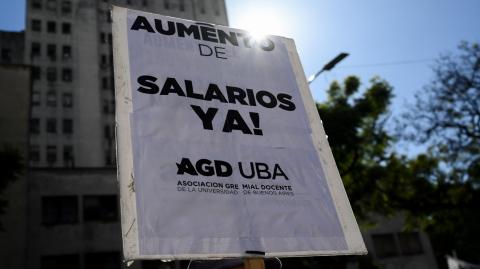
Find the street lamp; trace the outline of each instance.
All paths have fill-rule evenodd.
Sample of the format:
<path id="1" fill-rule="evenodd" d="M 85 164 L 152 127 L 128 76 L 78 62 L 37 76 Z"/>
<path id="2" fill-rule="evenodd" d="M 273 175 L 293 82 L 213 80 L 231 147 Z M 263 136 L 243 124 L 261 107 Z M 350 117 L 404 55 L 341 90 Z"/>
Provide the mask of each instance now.
<path id="1" fill-rule="evenodd" d="M 331 61 L 324 65 L 324 67 L 313 75 L 311 75 L 308 79 L 308 84 L 310 84 L 324 71 L 329 71 L 335 67 L 339 62 L 346 58 L 349 54 L 347 53 L 341 53 L 338 55 L 333 59 Z"/>

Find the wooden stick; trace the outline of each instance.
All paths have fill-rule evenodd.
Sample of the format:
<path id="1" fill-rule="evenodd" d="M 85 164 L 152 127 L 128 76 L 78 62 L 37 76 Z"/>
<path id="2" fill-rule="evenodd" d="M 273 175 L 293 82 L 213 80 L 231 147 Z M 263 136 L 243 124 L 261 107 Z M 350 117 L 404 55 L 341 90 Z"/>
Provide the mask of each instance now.
<path id="1" fill-rule="evenodd" d="M 245 269 L 265 269 L 264 259 L 262 258 L 247 258 L 245 259 L 244 260 L 244 265 Z"/>

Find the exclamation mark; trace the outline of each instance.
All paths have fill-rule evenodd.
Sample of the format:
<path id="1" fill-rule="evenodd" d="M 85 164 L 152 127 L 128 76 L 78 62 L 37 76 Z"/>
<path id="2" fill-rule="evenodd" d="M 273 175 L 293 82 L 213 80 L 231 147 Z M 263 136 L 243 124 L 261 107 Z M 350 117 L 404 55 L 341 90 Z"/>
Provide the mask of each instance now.
<path id="1" fill-rule="evenodd" d="M 254 135 L 256 135 L 263 136 L 263 132 L 259 127 L 259 114 L 254 112 L 251 112 L 249 113 L 253 124 L 255 128 L 253 130 Z"/>

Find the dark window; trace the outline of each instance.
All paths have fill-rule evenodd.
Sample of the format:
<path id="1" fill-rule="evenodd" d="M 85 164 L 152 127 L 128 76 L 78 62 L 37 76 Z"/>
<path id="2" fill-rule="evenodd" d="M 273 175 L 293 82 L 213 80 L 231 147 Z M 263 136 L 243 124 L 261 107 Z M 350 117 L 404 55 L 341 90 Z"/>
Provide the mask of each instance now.
<path id="1" fill-rule="evenodd" d="M 147 7 L 148 5 L 148 1 L 146 0 L 142 0 L 142 5 L 143 7 Z"/>
<path id="2" fill-rule="evenodd" d="M 399 243 L 400 249 L 402 254 L 407 255 L 414 255 L 423 254 L 423 250 L 421 240 L 418 232 L 412 232 L 410 233 L 399 233 L 398 236 Z"/>
<path id="3" fill-rule="evenodd" d="M 62 48 L 62 57 L 64 60 L 71 59 L 72 57 L 72 51 L 71 46 L 67 45 L 64 45 Z"/>
<path id="4" fill-rule="evenodd" d="M 104 138 L 109 139 L 110 139 L 111 135 L 110 127 L 109 125 L 105 125 L 104 128 Z"/>
<path id="5" fill-rule="evenodd" d="M 73 147 L 74 146 L 69 145 L 65 145 L 63 148 L 63 156 L 64 166 L 69 167 L 73 167 L 74 165 Z"/>
<path id="6" fill-rule="evenodd" d="M 126 4 L 129 5 L 131 5 L 131 0 L 126 0 Z"/>
<path id="7" fill-rule="evenodd" d="M 117 252 L 100 252 L 96 253 L 86 253 L 85 256 L 85 268 L 92 269 L 120 269 L 121 267 L 121 261 L 120 254 Z"/>
<path id="8" fill-rule="evenodd" d="M 377 258 L 384 258 L 388 257 L 397 256 L 399 255 L 395 240 L 393 232 L 388 234 L 376 234 L 372 235 L 372 238 L 375 251 Z"/>
<path id="9" fill-rule="evenodd" d="M 46 122 L 47 126 L 46 125 L 47 129 L 47 133 L 55 133 L 57 132 L 56 119 L 54 118 L 48 118 Z"/>
<path id="10" fill-rule="evenodd" d="M 32 42 L 31 47 L 31 55 L 32 59 L 33 57 L 37 57 L 41 56 L 41 44 L 37 42 Z"/>
<path id="11" fill-rule="evenodd" d="M 108 100 L 104 100 L 106 99 L 102 100 L 102 109 L 105 114 L 108 114 L 109 112 L 109 104 Z"/>
<path id="12" fill-rule="evenodd" d="M 50 166 L 56 163 L 57 159 L 57 151 L 56 146 L 55 146 L 49 145 L 51 146 L 47 146 L 47 154 L 46 159 L 49 166 L 50 164 Z"/>
<path id="13" fill-rule="evenodd" d="M 72 70 L 69 68 L 63 68 L 62 71 L 62 80 L 66 82 L 71 82 L 72 80 Z"/>
<path id="14" fill-rule="evenodd" d="M 63 93 L 62 100 L 63 107 L 69 108 L 73 106 L 72 94 L 70 93 Z"/>
<path id="15" fill-rule="evenodd" d="M 108 64 L 107 55 L 103 54 L 101 56 L 101 62 L 100 64 L 102 69 L 104 69 L 108 67 Z"/>
<path id="16" fill-rule="evenodd" d="M 47 32 L 50 33 L 56 33 L 56 22 L 52 21 L 48 21 L 47 24 Z"/>
<path id="17" fill-rule="evenodd" d="M 32 31 L 39 32 L 41 32 L 41 21 L 37 19 L 32 19 L 31 24 L 32 22 L 31 28 L 32 26 Z"/>
<path id="18" fill-rule="evenodd" d="M 46 225 L 61 224 L 73 224 L 78 222 L 78 200 L 77 196 L 46 196 L 42 198 L 42 223 Z"/>
<path id="19" fill-rule="evenodd" d="M 72 119 L 63 119 L 62 127 L 64 135 L 65 134 L 72 134 L 73 132 L 73 123 Z"/>
<path id="20" fill-rule="evenodd" d="M 31 134 L 39 134 L 40 132 L 40 119 L 36 118 L 31 118 L 33 119 L 30 119 L 29 129 Z"/>
<path id="21" fill-rule="evenodd" d="M 164 0 L 164 9 L 168 9 L 166 10 L 170 9 L 170 1 L 168 0 Z"/>
<path id="22" fill-rule="evenodd" d="M 104 90 L 108 90 L 109 88 L 109 81 L 108 77 L 103 77 L 102 80 L 102 87 Z"/>
<path id="23" fill-rule="evenodd" d="M 35 80 L 40 80 L 41 76 L 41 71 L 40 67 L 36 66 L 33 66 L 32 69 L 32 79 Z"/>
<path id="24" fill-rule="evenodd" d="M 49 10 L 56 11 L 57 7 L 57 1 L 55 0 L 47 0 L 47 7 Z"/>
<path id="25" fill-rule="evenodd" d="M 55 91 L 52 90 L 47 93 L 47 106 L 52 107 L 56 107 L 57 105 L 57 95 Z"/>
<path id="26" fill-rule="evenodd" d="M 111 14 L 108 10 L 107 12 L 106 10 L 105 15 L 106 22 L 110 23 L 111 22 L 112 22 Z"/>
<path id="27" fill-rule="evenodd" d="M 83 211 L 84 221 L 88 222 L 91 221 L 96 221 L 107 222 L 118 221 L 117 195 L 89 195 L 83 197 Z"/>
<path id="28" fill-rule="evenodd" d="M 48 67 L 47 70 L 47 81 L 51 82 L 55 82 L 57 78 L 56 69 L 55 67 Z"/>
<path id="29" fill-rule="evenodd" d="M 62 0 L 61 6 L 61 10 L 63 14 L 67 14 L 71 13 L 72 9 L 72 6 L 71 1 L 65 0 L 63 2 Z"/>
<path id="30" fill-rule="evenodd" d="M 7 62 L 11 62 L 12 59 L 11 54 L 11 50 L 9 49 L 2 49 L 1 52 L 1 57 L 2 61 Z"/>
<path id="31" fill-rule="evenodd" d="M 63 254 L 65 255 L 55 255 L 43 256 L 41 259 L 41 269 L 66 269 L 64 268 L 73 269 L 80 269 L 79 256 L 78 254 L 69 254 L 67 255 Z"/>
<path id="32" fill-rule="evenodd" d="M 65 34 L 71 34 L 71 24 L 69 23 L 62 23 L 62 33 Z"/>
<path id="33" fill-rule="evenodd" d="M 55 61 L 56 59 L 56 45 L 54 44 L 48 44 L 47 47 L 47 54 L 48 58 L 52 61 Z"/>
<path id="34" fill-rule="evenodd" d="M 40 149 L 39 145 L 30 145 L 29 156 L 30 161 L 33 162 L 39 162 L 40 160 Z"/>
<path id="35" fill-rule="evenodd" d="M 42 7 L 42 0 L 32 0 L 31 3 L 32 8 L 35 9 L 41 9 Z"/>
<path id="36" fill-rule="evenodd" d="M 103 44 L 107 43 L 107 39 L 106 34 L 102 32 L 101 34 L 100 32 L 100 40 L 102 44 Z"/>
<path id="37" fill-rule="evenodd" d="M 39 106 L 41 103 L 41 96 L 40 92 L 34 91 L 33 93 L 32 91 L 31 104 L 33 106 Z"/>
<path id="38" fill-rule="evenodd" d="M 110 32 L 108 35 L 108 44 L 112 44 L 112 35 Z"/>

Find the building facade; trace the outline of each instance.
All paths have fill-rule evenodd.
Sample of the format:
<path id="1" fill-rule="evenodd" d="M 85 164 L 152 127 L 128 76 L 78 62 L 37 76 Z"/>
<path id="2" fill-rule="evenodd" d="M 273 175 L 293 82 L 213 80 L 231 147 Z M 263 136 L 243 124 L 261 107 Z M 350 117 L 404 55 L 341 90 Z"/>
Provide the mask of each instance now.
<path id="1" fill-rule="evenodd" d="M 28 0 L 24 44 L 23 62 L 31 66 L 32 84 L 29 128 L 28 189 L 28 216 L 26 232 L 28 240 L 25 253 L 20 259 L 26 260 L 25 268 L 72 268 L 76 269 L 91 268 L 119 268 L 124 265 L 121 261 L 121 232 L 119 218 L 119 200 L 116 179 L 115 158 L 113 60 L 110 10 L 111 4 L 160 14 L 224 25 L 228 24 L 224 0 Z M 179 262 L 173 264 L 143 261 L 134 263 L 133 268 L 172 268 L 181 266 Z"/>
<path id="2" fill-rule="evenodd" d="M 114 93 L 112 59 L 112 40 L 110 15 L 109 11 L 111 4 L 167 15 L 225 25 L 228 24 L 224 0 L 115 0 L 111 1 L 97 0 L 28 0 L 27 5 L 25 40 L 25 63 L 32 65 L 33 90 L 32 95 L 32 112 L 30 140 L 30 167 L 96 167 L 115 166 L 114 118 Z"/>

